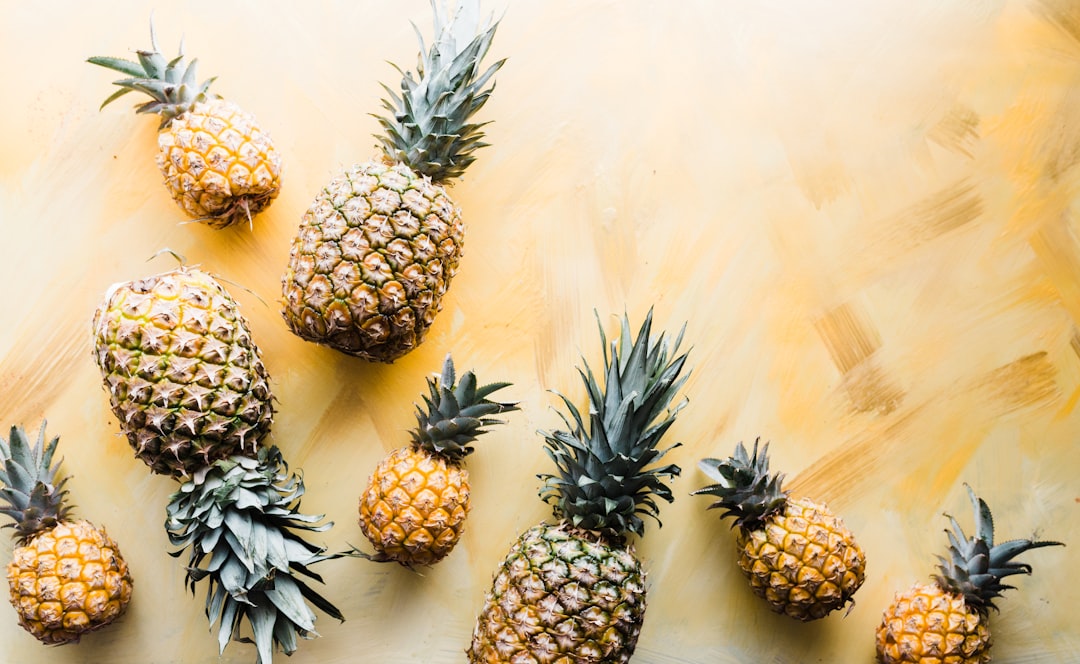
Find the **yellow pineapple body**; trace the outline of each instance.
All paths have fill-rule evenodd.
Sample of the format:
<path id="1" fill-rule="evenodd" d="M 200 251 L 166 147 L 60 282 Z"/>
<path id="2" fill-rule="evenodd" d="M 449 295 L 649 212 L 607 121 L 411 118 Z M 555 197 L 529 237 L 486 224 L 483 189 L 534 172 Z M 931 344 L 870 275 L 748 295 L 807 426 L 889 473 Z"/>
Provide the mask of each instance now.
<path id="1" fill-rule="evenodd" d="M 444 558 L 459 541 L 470 505 L 470 490 L 467 470 L 441 456 L 411 446 L 392 451 L 376 468 L 360 501 L 360 524 L 362 531 L 375 547 L 380 557 L 408 565 L 430 565 Z"/>
<path id="2" fill-rule="evenodd" d="M 176 117 L 158 135 L 159 152 L 157 162 L 172 197 L 190 216 L 216 228 L 223 228 L 238 222 L 246 223 L 273 200 L 280 190 L 281 158 L 268 135 L 257 124 L 254 116 L 233 103 L 219 99 L 195 103 L 192 109 Z"/>
<path id="3" fill-rule="evenodd" d="M 935 584 L 919 584 L 903 593 L 899 593 L 886 611 L 876 633 L 878 660 L 884 664 L 914 663 L 921 664 L 985 664 L 990 661 L 991 636 L 985 622 L 978 612 L 967 606 L 964 597 L 947 592 Z"/>
<path id="4" fill-rule="evenodd" d="M 865 556 L 842 521 L 825 506 L 803 498 L 788 500 L 784 510 L 768 518 L 764 528 L 751 531 L 740 529 L 737 541 L 739 549 L 739 565 L 750 580 L 754 593 L 765 599 L 773 610 L 803 621 L 818 619 L 847 603 L 863 582 L 865 575 Z"/>
<path id="5" fill-rule="evenodd" d="M 94 352 L 113 411 L 136 454 L 157 473 L 185 477 L 218 460 L 234 454 L 252 454 L 269 432 L 274 413 L 268 375 L 237 302 L 211 275 L 195 268 L 183 268 L 112 286 L 93 318 Z"/>
<path id="6" fill-rule="evenodd" d="M 605 541 L 594 534 L 560 525 L 541 524 L 528 530 L 519 537 L 497 571 L 476 624 L 467 654 L 470 664 L 626 664 L 634 652 L 643 622 L 646 605 L 645 573 L 630 546 Z"/>
<path id="7" fill-rule="evenodd" d="M 283 315 L 290 329 L 300 337 L 369 360 L 391 362 L 421 343 L 434 319 L 462 255 L 464 228 L 460 213 L 443 188 L 404 165 L 370 162 L 349 168 L 334 178 L 318 196 L 305 214 L 291 248 L 288 268 L 283 278 Z"/>
<path id="8" fill-rule="evenodd" d="M 6 568 L 12 604 L 15 608 L 21 625 L 38 639 L 46 644 L 60 644 L 78 641 L 81 635 L 105 626 L 123 614 L 131 599 L 132 581 L 128 568 L 115 543 L 105 532 L 83 519 L 62 523 L 34 537 L 26 544 L 15 548 L 12 561 Z"/>
<path id="9" fill-rule="evenodd" d="M 536 525 L 520 535 L 498 569 L 477 619 L 467 653 L 469 664 L 627 664 L 635 652 L 645 616 L 647 593 L 644 569 L 627 537 L 644 533 L 643 515 L 658 516 L 657 499 L 672 501 L 674 496 L 664 481 L 682 471 L 677 465 L 653 465 L 672 447 L 662 448 L 659 442 L 687 401 L 672 403 L 685 378 L 680 379 L 687 355 L 677 355 L 682 332 L 670 347 L 664 333 L 652 338 L 652 310 L 634 337 L 627 316 L 623 315 L 618 336 L 608 345 L 602 326 L 599 333 L 605 346 L 602 368 L 594 372 L 586 363 L 577 371 L 588 393 L 588 417 L 564 396 L 561 418 L 567 429 L 543 433 L 547 452 L 557 472 L 537 475 L 545 484 L 539 495 L 553 504 L 558 523 Z M 603 387 L 595 377 L 604 376 Z"/>

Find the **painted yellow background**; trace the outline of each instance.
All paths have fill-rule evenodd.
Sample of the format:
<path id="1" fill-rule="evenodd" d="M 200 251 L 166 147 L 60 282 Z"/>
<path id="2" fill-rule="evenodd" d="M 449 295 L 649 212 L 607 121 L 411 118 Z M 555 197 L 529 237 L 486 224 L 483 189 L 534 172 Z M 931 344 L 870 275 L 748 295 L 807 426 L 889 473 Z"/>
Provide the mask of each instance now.
<path id="1" fill-rule="evenodd" d="M 273 439 L 307 479 L 306 512 L 325 513 L 338 525 L 315 540 L 334 550 L 365 542 L 355 523 L 357 496 L 379 457 L 406 442 L 414 403 L 447 351 L 484 380 L 508 380 L 522 407 L 470 457 L 474 507 L 464 539 L 449 559 L 422 574 L 357 560 L 325 562 L 326 593 L 348 616 L 344 625 L 320 616 L 318 640 L 302 642 L 294 662 L 460 662 L 492 573 L 516 534 L 550 513 L 536 496 L 536 473 L 549 469 L 536 429 L 557 426 L 552 388 L 582 399 L 574 364 L 600 357 L 593 309 L 611 331 L 624 308 L 637 322 L 652 305 L 663 328 L 686 324 L 694 372 L 685 390 L 691 401 L 669 436 L 685 444 L 669 457 L 684 467 L 660 530 L 651 525 L 637 547 L 650 573 L 649 607 L 635 663 L 871 662 L 874 626 L 895 591 L 927 578 L 944 543 L 945 510 L 971 524 L 962 482 L 971 483 L 994 507 L 1000 536 L 1057 538 L 1070 545 L 1030 553 L 1035 575 L 1021 578 L 992 618 L 996 662 L 1080 662 L 1075 606 L 1080 606 L 1080 410 L 1080 3 L 1061 0 L 553 1 L 513 0 L 490 8 L 506 13 L 491 56 L 510 57 L 484 115 L 491 144 L 453 192 L 469 227 L 463 265 L 426 344 L 392 366 L 377 366 L 299 341 L 278 315 L 279 281 L 300 215 L 336 169 L 372 156 L 381 82 L 397 85 L 389 60 L 411 67 L 416 54 L 410 19 L 430 34 L 428 2 L 26 2 L 0 1 L 3 102 L 0 106 L 0 424 L 48 422 L 60 441 L 78 513 L 108 527 L 136 575 L 135 599 L 124 621 L 71 647 L 46 649 L 16 627 L 14 611 L 0 605 L 0 661 L 118 662 L 218 662 L 200 596 L 189 596 L 161 525 L 172 481 L 149 474 L 120 436 L 90 354 L 89 319 L 108 285 L 170 268 L 169 258 L 146 259 L 165 246 L 227 279 L 249 318 L 279 399 Z M 280 198 L 249 227 L 216 231 L 183 221 L 154 168 L 156 120 L 131 114 L 128 98 L 99 112 L 115 75 L 83 62 L 90 55 L 129 55 L 148 44 L 147 19 L 155 5 L 159 39 L 170 54 L 182 35 L 217 91 L 255 113 L 285 156 L 285 184 Z M 732 532 L 690 492 L 706 482 L 694 463 L 759 436 L 772 441 L 775 468 L 787 471 L 792 490 L 830 503 L 868 552 L 868 578 L 851 613 L 803 626 L 768 612 L 735 569 Z M 220 662 L 253 662 L 251 646 L 231 644 Z"/>

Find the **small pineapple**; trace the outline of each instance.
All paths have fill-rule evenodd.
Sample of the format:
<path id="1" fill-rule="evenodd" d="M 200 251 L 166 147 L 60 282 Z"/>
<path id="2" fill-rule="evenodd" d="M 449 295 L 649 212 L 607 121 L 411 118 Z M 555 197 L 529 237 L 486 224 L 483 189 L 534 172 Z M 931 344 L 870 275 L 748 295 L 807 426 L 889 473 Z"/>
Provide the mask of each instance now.
<path id="1" fill-rule="evenodd" d="M 56 480 L 60 464 L 51 463 L 59 440 L 56 436 L 46 442 L 44 421 L 33 446 L 21 427 L 11 427 L 9 441 L 0 440 L 0 512 L 12 518 L 17 544 L 7 570 L 11 602 L 18 615 L 20 625 L 40 641 L 47 644 L 77 643 L 82 635 L 109 625 L 124 613 L 131 600 L 132 578 L 116 544 L 105 531 L 84 520 L 71 518 L 71 507 L 65 504 L 67 478 Z"/>
<path id="2" fill-rule="evenodd" d="M 949 558 L 938 556 L 940 575 L 933 575 L 934 584 L 917 584 L 905 592 L 897 593 L 893 602 L 885 611 L 876 633 L 877 660 L 885 664 L 911 663 L 924 664 L 985 664 L 991 661 L 991 638 L 987 623 L 990 609 L 996 609 L 993 602 L 1005 590 L 1013 587 L 1000 582 L 1006 576 L 1031 573 L 1032 566 L 1012 560 L 1030 549 L 1051 546 L 1061 546 L 1060 542 L 1017 539 L 995 545 L 993 519 L 987 504 L 965 485 L 972 504 L 975 518 L 975 536 L 967 537 L 956 520 L 949 515 L 952 530 L 947 530 Z"/>
<path id="3" fill-rule="evenodd" d="M 188 549 L 187 582 L 193 591 L 198 580 L 209 579 L 206 604 L 210 624 L 218 623 L 219 649 L 223 651 L 230 639 L 243 640 L 241 625 L 248 622 L 260 664 L 269 664 L 275 647 L 291 654 L 297 647 L 297 637 L 314 637 L 314 615 L 306 602 L 341 620 L 340 612 L 299 577 L 322 581 L 308 566 L 335 556 L 303 540 L 296 531 L 322 532 L 333 524 L 316 525 L 322 517 L 299 513 L 304 487 L 301 478 L 290 474 L 278 449 L 260 445 L 269 432 L 273 413 L 268 377 L 237 304 L 212 276 L 194 268 L 183 268 L 111 287 L 94 318 L 95 354 L 115 414 L 137 455 L 155 472 L 170 475 L 183 483 L 168 504 L 166 526 L 177 557 Z"/>
<path id="4" fill-rule="evenodd" d="M 489 416 L 517 409 L 516 404 L 490 401 L 487 397 L 510 383 L 495 383 L 478 387 L 474 372 L 465 372 L 457 383 L 452 357 L 447 355 L 439 379 L 427 379 L 429 395 L 424 396 L 426 410 L 418 405 L 416 411 L 417 427 L 411 432 L 412 444 L 392 452 L 380 462 L 360 500 L 360 528 L 377 550 L 375 560 L 394 561 L 407 566 L 434 564 L 449 554 L 460 538 L 470 505 L 470 488 L 467 471 L 461 463 L 473 450 L 472 443 L 492 425 L 502 422 Z"/>
<path id="5" fill-rule="evenodd" d="M 178 57 L 170 60 L 160 53 L 151 23 L 151 51 L 137 51 L 138 62 L 109 57 L 91 57 L 87 61 L 127 75 L 114 83 L 121 88 L 103 102 L 102 107 L 133 90 L 148 94 L 152 100 L 137 107 L 137 113 L 158 113 L 162 119 L 159 127 L 157 164 L 172 198 L 191 217 L 219 230 L 244 220 L 248 222 L 274 200 L 280 191 L 281 159 L 268 134 L 261 129 L 252 114 L 208 91 L 214 78 L 198 83 L 196 61 L 186 62 L 182 43 Z"/>
<path id="6" fill-rule="evenodd" d="M 633 341 L 628 321 L 624 315 L 619 341 L 612 343 L 609 357 L 602 328 L 605 385 L 602 389 L 588 366 L 580 372 L 589 397 L 588 425 L 572 402 L 562 397 L 570 416 L 561 415 L 568 430 L 545 432 L 546 450 L 559 472 L 538 476 L 545 481 L 540 495 L 553 506 L 558 522 L 535 525 L 519 537 L 497 571 L 474 630 L 468 657 L 473 664 L 550 662 L 588 664 L 627 663 L 635 649 L 644 618 L 646 603 L 645 573 L 626 537 L 630 532 L 642 536 L 645 525 L 641 515 L 658 516 L 656 497 L 671 502 L 674 496 L 663 480 L 680 474 L 680 468 L 674 464 L 646 469 L 672 448 L 656 449 L 686 400 L 668 408 L 687 377 L 679 378 L 687 354 L 669 360 L 669 347 L 663 335 L 651 342 L 651 311 Z M 677 353 L 681 334 L 670 352 Z"/>
<path id="7" fill-rule="evenodd" d="M 461 259 L 464 233 L 460 212 L 443 186 L 462 175 L 475 158 L 472 152 L 484 146 L 482 126 L 469 120 L 485 103 L 494 87 L 485 87 L 503 60 L 482 71 L 479 64 L 490 47 L 498 23 L 480 25 L 478 0 L 462 0 L 453 16 L 433 0 L 435 41 L 428 51 L 421 37 L 417 79 L 403 71 L 400 96 L 384 85 L 389 98 L 383 102 L 390 115 L 378 118 L 386 134 L 378 137 L 384 151 L 380 159 L 349 167 L 334 178 L 316 197 L 302 219 L 283 279 L 283 317 L 292 331 L 300 337 L 370 361 L 392 362 L 422 343 Z"/>
<path id="8" fill-rule="evenodd" d="M 252 454 L 269 431 L 274 413 L 267 373 L 236 301 L 211 275 L 195 268 L 182 267 L 149 277 L 111 286 L 95 315 L 93 325 L 96 361 L 102 372 L 111 407 L 132 447 L 153 472 L 183 477 L 218 460 L 237 454 Z"/>
<path id="9" fill-rule="evenodd" d="M 773 611 L 804 621 L 817 620 L 848 603 L 865 579 L 865 556 L 852 534 L 828 507 L 804 498 L 789 499 L 789 492 L 782 490 L 783 474 L 769 474 L 768 442 L 759 452 L 756 440 L 752 457 L 740 441 L 733 455 L 725 460 L 703 459 L 698 466 L 717 483 L 692 493 L 713 495 L 719 499 L 709 508 L 724 508 L 723 517 L 733 516 L 738 527 L 737 544 L 739 551 L 738 564 L 749 580 L 754 593 L 766 600 Z"/>

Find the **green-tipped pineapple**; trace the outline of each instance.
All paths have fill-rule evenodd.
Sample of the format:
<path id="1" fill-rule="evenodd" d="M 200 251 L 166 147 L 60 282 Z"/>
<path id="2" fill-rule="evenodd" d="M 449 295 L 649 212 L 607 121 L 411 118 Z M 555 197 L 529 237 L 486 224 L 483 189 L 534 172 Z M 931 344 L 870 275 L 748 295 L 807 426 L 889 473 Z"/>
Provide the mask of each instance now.
<path id="1" fill-rule="evenodd" d="M 11 602 L 18 615 L 20 626 L 47 645 L 77 642 L 82 635 L 109 625 L 124 613 L 131 600 L 132 578 L 115 542 L 103 530 L 84 520 L 72 518 L 71 509 L 66 503 L 67 491 L 64 487 L 68 478 L 57 479 L 60 463 L 51 463 L 59 440 L 55 437 L 46 442 L 44 421 L 33 446 L 21 427 L 11 427 L 9 441 L 0 440 L 0 513 L 11 517 L 17 544 L 7 570 Z"/>
<path id="2" fill-rule="evenodd" d="M 955 518 L 948 516 L 953 530 L 946 530 L 949 540 L 948 557 L 938 556 L 940 574 L 933 576 L 934 584 L 917 584 L 907 591 L 897 594 L 893 602 L 885 611 L 876 633 L 877 660 L 885 664 L 915 663 L 920 664 L 985 664 L 991 661 L 991 638 L 987 623 L 990 609 L 996 609 L 993 602 L 1005 589 L 1014 588 L 1001 582 L 1005 576 L 1032 573 L 1031 565 L 1014 561 L 1018 555 L 1032 549 L 1049 546 L 1061 546 L 1060 542 L 1017 539 L 995 545 L 993 519 L 987 504 L 965 485 L 973 507 L 975 522 L 975 536 L 967 537 Z"/>
<path id="3" fill-rule="evenodd" d="M 772 610 L 803 621 L 819 619 L 848 603 L 865 579 L 865 556 L 851 533 L 828 507 L 804 498 L 793 499 L 782 488 L 783 474 L 769 474 L 768 443 L 759 452 L 757 440 L 750 456 L 741 441 L 737 446 L 734 455 L 725 460 L 705 459 L 698 466 L 717 483 L 693 492 L 716 496 L 718 500 L 709 508 L 724 508 L 724 517 L 733 516 L 739 529 L 737 539 L 739 553 L 738 564 L 750 581 L 754 593 L 767 601 Z"/>
<path id="4" fill-rule="evenodd" d="M 238 454 L 252 455 L 271 428 L 273 409 L 268 376 L 237 303 L 211 275 L 195 268 L 183 267 L 156 275 L 111 286 L 95 315 L 93 326 L 96 359 L 109 394 L 111 407 L 136 454 L 155 472 L 183 478 L 217 460 Z"/>
<path id="5" fill-rule="evenodd" d="M 193 594 L 198 581 L 209 578 L 206 594 L 206 614 L 212 626 L 217 621 L 219 648 L 222 652 L 231 639 L 242 640 L 236 631 L 245 620 L 251 625 L 259 663 L 270 664 L 275 647 L 289 655 L 297 649 L 297 637 L 310 638 L 317 635 L 314 630 L 315 615 L 307 605 L 305 599 L 335 619 L 344 620 L 337 608 L 300 579 L 301 574 L 319 582 L 323 580 L 307 566 L 335 556 L 323 555 L 324 549 L 306 542 L 296 531 L 321 532 L 331 527 L 333 523 L 316 524 L 323 517 L 298 513 L 304 489 L 302 478 L 287 474 L 287 467 L 276 447 L 263 447 L 255 458 L 240 456 L 218 461 L 198 473 L 171 496 L 165 524 L 171 543 L 181 548 L 170 555 L 178 556 L 188 549 L 187 582 Z"/>
<path id="6" fill-rule="evenodd" d="M 377 551 L 376 560 L 397 562 L 407 566 L 434 564 L 449 554 L 460 539 L 470 504 L 469 472 L 463 467 L 463 459 L 473 451 L 472 443 L 492 425 L 502 422 L 489 416 L 517 409 L 516 404 L 491 401 L 488 397 L 510 383 L 494 383 L 478 387 L 475 375 L 469 370 L 457 383 L 452 358 L 447 354 L 439 379 L 427 379 L 429 394 L 424 397 L 425 407 L 416 406 L 417 427 L 411 431 L 412 443 L 392 452 L 380 462 L 361 497 L 359 509 L 361 529 Z"/>
<path id="7" fill-rule="evenodd" d="M 554 507 L 557 522 L 538 525 L 521 534 L 498 570 L 475 627 L 468 656 L 471 663 L 522 662 L 626 663 L 634 653 L 646 607 L 645 573 L 627 540 L 627 534 L 643 535 L 643 515 L 658 517 L 657 498 L 671 502 L 674 496 L 663 481 L 680 473 L 678 465 L 650 466 L 672 448 L 658 449 L 658 445 L 686 401 L 670 406 L 686 377 L 679 378 L 687 354 L 671 358 L 664 335 L 650 341 L 651 311 L 634 339 L 624 316 L 619 341 L 612 343 L 609 357 L 603 331 L 605 384 L 602 389 L 588 365 L 580 373 L 589 396 L 588 423 L 569 399 L 562 397 L 569 415 L 561 415 L 567 429 L 544 433 L 547 452 L 557 467 L 557 474 L 545 474 L 541 496 Z M 681 336 L 669 351 L 676 354 Z"/>
<path id="8" fill-rule="evenodd" d="M 189 216 L 214 228 L 223 228 L 238 222 L 248 222 L 272 202 L 280 190 L 281 159 L 268 134 L 261 129 L 252 115 L 208 90 L 214 78 L 198 82 L 195 61 L 186 62 L 181 44 L 180 55 L 170 60 L 160 53 L 151 23 L 151 51 L 137 51 L 138 62 L 109 57 L 92 57 L 87 61 L 127 75 L 114 83 L 121 88 L 103 102 L 102 107 L 133 90 L 147 94 L 151 100 L 138 106 L 137 113 L 155 113 L 161 116 L 158 139 L 157 163 L 172 198 Z"/>
<path id="9" fill-rule="evenodd" d="M 318 195 L 302 219 L 283 279 L 283 315 L 290 329 L 301 338 L 373 361 L 392 362 L 421 343 L 432 323 L 461 258 L 465 229 L 458 209 L 444 188 L 475 160 L 474 151 L 484 146 L 482 125 L 470 119 L 485 104 L 494 86 L 487 85 L 503 60 L 482 71 L 480 64 L 491 44 L 498 23 L 480 24 L 478 0 L 463 0 L 453 15 L 433 0 L 435 42 L 427 50 L 421 37 L 417 76 L 403 71 L 400 96 L 386 86 L 388 116 L 378 117 L 385 133 L 378 138 L 384 151 L 380 159 L 353 166 L 336 176 Z"/>
<path id="10" fill-rule="evenodd" d="M 260 662 L 268 664 L 276 647 L 290 654 L 297 648 L 297 637 L 314 637 L 314 614 L 305 601 L 340 619 L 338 610 L 298 577 L 320 578 L 307 567 L 326 558 L 322 548 L 305 542 L 295 530 L 322 531 L 333 524 L 315 525 L 322 517 L 299 513 L 303 484 L 298 477 L 288 475 L 279 451 L 259 445 L 269 433 L 273 411 L 267 374 L 236 303 L 211 275 L 192 268 L 183 268 L 112 287 L 94 318 L 95 354 L 113 409 L 137 455 L 155 472 L 168 474 L 184 482 L 169 504 L 166 524 L 172 543 L 190 550 L 187 580 L 193 590 L 197 582 L 208 577 L 207 614 L 211 624 L 218 623 L 218 639 L 222 651 L 230 639 L 246 640 L 239 635 L 243 623 L 249 623 Z"/>

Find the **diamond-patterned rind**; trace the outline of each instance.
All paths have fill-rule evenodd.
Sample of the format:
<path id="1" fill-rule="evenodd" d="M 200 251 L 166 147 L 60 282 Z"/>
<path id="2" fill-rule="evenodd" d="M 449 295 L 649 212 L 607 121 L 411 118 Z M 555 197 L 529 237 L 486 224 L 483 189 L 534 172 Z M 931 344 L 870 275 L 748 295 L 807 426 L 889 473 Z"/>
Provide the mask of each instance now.
<path id="1" fill-rule="evenodd" d="M 381 556 L 406 565 L 432 565 L 448 555 L 460 539 L 470 504 L 470 490 L 467 470 L 439 456 L 406 446 L 394 451 L 380 462 L 360 500 L 360 527 Z"/>
<path id="2" fill-rule="evenodd" d="M 803 498 L 788 500 L 784 511 L 770 518 L 763 529 L 748 531 L 740 529 L 737 542 L 739 549 L 739 566 L 749 579 L 754 593 L 765 599 L 773 610 L 803 621 L 818 619 L 845 605 L 865 580 L 865 555 L 841 520 L 825 506 Z"/>
<path id="3" fill-rule="evenodd" d="M 920 664 L 986 664 L 991 661 L 990 650 L 992 643 L 990 632 L 980 615 L 968 607 L 962 596 L 953 595 L 932 584 L 918 584 L 905 592 L 897 594 L 893 602 L 885 611 L 876 632 L 877 661 L 887 664 L 915 663 Z"/>
<path id="4" fill-rule="evenodd" d="M 268 134 L 261 129 L 252 115 L 233 103 L 217 99 L 203 103 L 196 103 L 192 109 L 174 119 L 158 136 L 159 153 L 156 160 L 172 197 L 189 216 L 218 229 L 237 223 L 246 223 L 275 199 L 281 187 L 281 159 Z"/>
<path id="5" fill-rule="evenodd" d="M 110 398 L 110 405 L 137 456 L 158 473 L 184 477 L 217 460 L 235 454 L 252 455 L 271 427 L 273 409 L 267 373 L 237 303 L 212 276 L 194 268 L 181 269 L 113 286 L 94 318 L 95 356 Z"/>
<path id="6" fill-rule="evenodd" d="M 646 604 L 646 589 L 642 567 L 628 546 L 614 546 L 560 525 L 541 524 L 530 529 L 520 536 L 497 571 L 474 630 L 472 642 L 467 653 L 471 664 L 626 664 L 634 652 L 643 621 Z"/>
<path id="7" fill-rule="evenodd" d="M 116 544 L 105 532 L 82 520 L 61 523 L 14 550 L 13 559 L 7 566 L 10 599 L 19 617 L 20 625 L 38 639 L 46 644 L 60 644 L 78 641 L 81 635 L 108 625 L 124 613 L 131 599 L 132 581 L 127 564 L 123 559 Z"/>
<path id="8" fill-rule="evenodd" d="M 283 279 L 283 316 L 291 330 L 300 337 L 372 361 L 392 362 L 421 343 L 432 323 L 461 258 L 465 230 L 459 212 L 443 188 L 400 164 L 370 162 L 351 167 L 335 177 L 317 197 L 305 214 L 291 248 L 288 267 Z"/>

